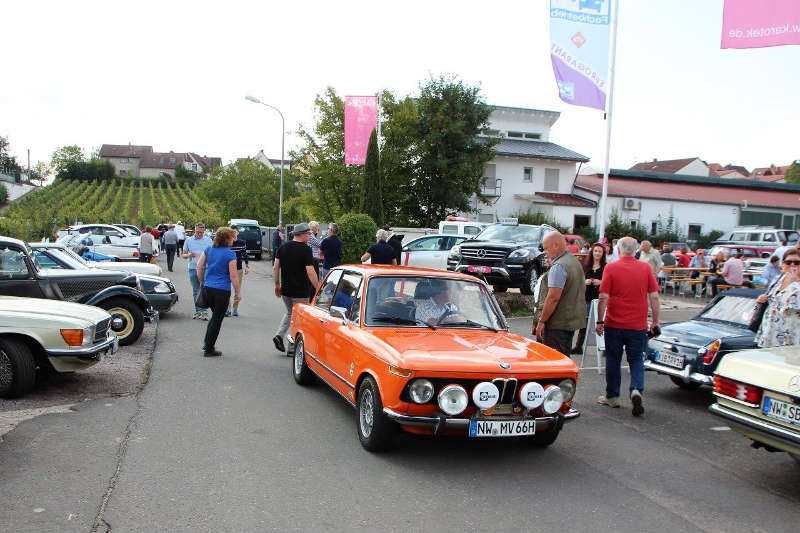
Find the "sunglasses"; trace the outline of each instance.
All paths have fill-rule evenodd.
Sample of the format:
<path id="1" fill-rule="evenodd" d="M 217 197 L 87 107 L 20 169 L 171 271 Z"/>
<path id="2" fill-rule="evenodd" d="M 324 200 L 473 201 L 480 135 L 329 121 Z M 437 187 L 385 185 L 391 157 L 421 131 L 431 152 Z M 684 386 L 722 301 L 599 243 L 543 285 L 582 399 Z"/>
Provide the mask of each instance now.
<path id="1" fill-rule="evenodd" d="M 800 266 L 800 260 L 785 260 L 784 263 L 785 264 L 787 265 Z"/>

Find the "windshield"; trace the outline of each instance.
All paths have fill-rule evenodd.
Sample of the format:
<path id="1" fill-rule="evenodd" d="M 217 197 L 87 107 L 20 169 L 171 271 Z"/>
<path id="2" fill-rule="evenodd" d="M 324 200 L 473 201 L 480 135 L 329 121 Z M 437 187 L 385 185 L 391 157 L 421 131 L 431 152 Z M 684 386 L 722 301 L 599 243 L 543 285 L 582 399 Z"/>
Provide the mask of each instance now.
<path id="1" fill-rule="evenodd" d="M 499 311 L 495 307 L 485 286 L 477 281 L 457 280 L 416 276 L 396 277 L 381 276 L 370 279 L 367 292 L 367 300 L 365 312 L 365 323 L 370 326 L 383 326 L 400 325 L 409 327 L 489 329 L 496 330 L 505 328 L 505 323 Z"/>
<path id="2" fill-rule="evenodd" d="M 237 228 L 240 233 L 250 231 L 256 232 L 260 232 L 260 230 L 259 226 L 251 225 L 236 225 Z"/>
<path id="3" fill-rule="evenodd" d="M 800 236 L 797 231 L 790 231 L 786 232 L 778 232 L 781 241 L 787 241 L 788 245 L 796 245 Z"/>
<path id="4" fill-rule="evenodd" d="M 517 242 L 537 242 L 541 240 L 542 234 L 542 228 L 538 226 L 523 225 L 515 226 L 496 224 L 488 227 L 475 238 L 481 240 L 497 240 Z"/>
<path id="5" fill-rule="evenodd" d="M 745 326 L 749 325 L 755 305 L 755 300 L 752 298 L 737 296 L 724 296 L 717 304 L 703 313 L 700 318 L 704 319 L 729 322 Z"/>
<path id="6" fill-rule="evenodd" d="M 61 249 L 51 249 L 50 251 L 52 254 L 71 266 L 76 269 L 80 269 L 87 268 L 89 265 L 79 256 L 71 250 Z"/>

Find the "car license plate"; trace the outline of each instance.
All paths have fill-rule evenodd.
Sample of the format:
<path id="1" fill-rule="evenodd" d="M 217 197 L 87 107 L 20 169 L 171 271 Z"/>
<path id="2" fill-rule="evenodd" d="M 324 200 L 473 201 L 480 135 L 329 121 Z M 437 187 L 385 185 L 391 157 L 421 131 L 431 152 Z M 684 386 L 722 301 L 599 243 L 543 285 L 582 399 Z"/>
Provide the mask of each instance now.
<path id="1" fill-rule="evenodd" d="M 491 267 L 485 266 L 468 265 L 468 272 L 481 273 L 491 273 Z"/>
<path id="2" fill-rule="evenodd" d="M 666 365 L 678 368 L 683 368 L 685 360 L 683 356 L 681 355 L 670 353 L 657 351 L 655 354 L 655 358 L 656 362 L 662 363 Z"/>
<path id="3" fill-rule="evenodd" d="M 470 420 L 469 437 L 507 437 L 529 435 L 535 434 L 535 420 L 510 420 L 502 421 Z"/>
<path id="4" fill-rule="evenodd" d="M 765 395 L 762 411 L 766 416 L 796 425 L 800 425 L 800 406 L 787 402 L 775 399 Z"/>

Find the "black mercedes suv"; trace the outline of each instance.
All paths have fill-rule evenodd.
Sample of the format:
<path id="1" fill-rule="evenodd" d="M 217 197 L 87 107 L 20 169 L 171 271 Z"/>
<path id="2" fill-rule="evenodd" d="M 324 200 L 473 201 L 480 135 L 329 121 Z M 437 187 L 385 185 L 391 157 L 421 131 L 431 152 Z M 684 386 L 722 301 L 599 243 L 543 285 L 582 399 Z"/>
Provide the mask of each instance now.
<path id="1" fill-rule="evenodd" d="M 464 241 L 451 249 L 447 262 L 448 270 L 471 274 L 480 277 L 493 286 L 495 292 L 504 292 L 510 287 L 517 287 L 524 294 L 532 294 L 538 276 L 546 270 L 544 253 L 541 244 L 544 236 L 556 229 L 547 225 L 532 225 L 518 224 L 514 218 L 489 226 L 472 239 Z"/>

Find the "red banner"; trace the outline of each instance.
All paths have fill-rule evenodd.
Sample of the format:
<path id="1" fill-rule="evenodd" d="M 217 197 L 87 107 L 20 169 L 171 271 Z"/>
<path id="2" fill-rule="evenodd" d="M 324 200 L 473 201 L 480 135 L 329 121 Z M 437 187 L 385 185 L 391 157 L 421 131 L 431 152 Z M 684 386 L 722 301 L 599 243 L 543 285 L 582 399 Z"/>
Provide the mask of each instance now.
<path id="1" fill-rule="evenodd" d="M 800 45 L 800 0 L 725 0 L 723 12 L 723 19 L 721 48 L 754 48 L 787 45 Z"/>
<path id="2" fill-rule="evenodd" d="M 378 96 L 346 96 L 344 103 L 345 164 L 352 165 L 364 165 L 370 136 L 377 126 L 378 116 Z"/>

